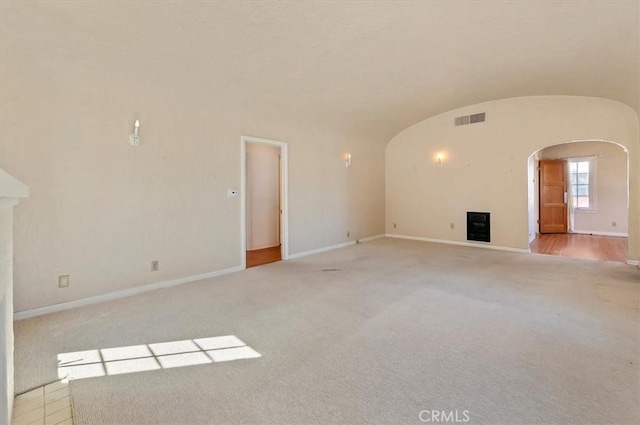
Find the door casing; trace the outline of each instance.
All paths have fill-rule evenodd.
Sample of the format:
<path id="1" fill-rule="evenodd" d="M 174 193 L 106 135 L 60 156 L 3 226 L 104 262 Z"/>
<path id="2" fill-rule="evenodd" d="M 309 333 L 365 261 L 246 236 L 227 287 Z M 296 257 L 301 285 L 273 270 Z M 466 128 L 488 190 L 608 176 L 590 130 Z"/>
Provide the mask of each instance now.
<path id="1" fill-rule="evenodd" d="M 281 246 L 281 256 L 282 260 L 289 260 L 289 240 L 288 217 L 288 144 L 285 142 L 256 137 L 250 136 L 241 136 L 241 215 L 241 249 L 240 253 L 242 270 L 246 268 L 246 246 L 247 248 L 246 220 L 246 143 L 255 143 L 273 146 L 280 148 L 280 213 L 279 226 Z"/>

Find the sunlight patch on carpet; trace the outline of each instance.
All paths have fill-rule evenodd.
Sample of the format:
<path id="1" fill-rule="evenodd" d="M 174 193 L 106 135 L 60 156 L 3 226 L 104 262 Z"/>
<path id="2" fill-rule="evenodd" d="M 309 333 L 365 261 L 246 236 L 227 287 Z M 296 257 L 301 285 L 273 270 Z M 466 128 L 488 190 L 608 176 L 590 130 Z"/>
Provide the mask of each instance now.
<path id="1" fill-rule="evenodd" d="M 234 335 L 213 337 L 120 347 L 99 349 L 57 354 L 59 379 L 69 380 L 80 379 L 181 367 L 245 359 L 258 358 L 262 356 Z"/>

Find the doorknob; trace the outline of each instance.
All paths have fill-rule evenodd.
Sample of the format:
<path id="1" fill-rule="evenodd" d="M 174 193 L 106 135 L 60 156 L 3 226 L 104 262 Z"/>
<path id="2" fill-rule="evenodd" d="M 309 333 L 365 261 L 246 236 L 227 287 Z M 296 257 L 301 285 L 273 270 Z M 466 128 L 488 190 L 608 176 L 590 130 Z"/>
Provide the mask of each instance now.
<path id="1" fill-rule="evenodd" d="M 565 191 L 563 195 L 563 203 L 565 203 L 566 205 L 567 201 L 567 197 L 568 193 Z"/>

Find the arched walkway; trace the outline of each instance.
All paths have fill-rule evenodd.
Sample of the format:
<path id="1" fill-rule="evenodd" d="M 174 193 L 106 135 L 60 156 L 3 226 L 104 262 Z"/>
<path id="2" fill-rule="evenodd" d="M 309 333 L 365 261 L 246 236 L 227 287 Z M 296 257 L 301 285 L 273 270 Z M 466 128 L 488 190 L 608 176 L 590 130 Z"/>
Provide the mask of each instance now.
<path id="1" fill-rule="evenodd" d="M 600 140 L 572 140 L 543 148 L 532 153 L 528 159 L 528 232 L 531 252 L 551 255 L 625 262 L 628 256 L 629 200 L 629 160 L 628 151 L 624 145 L 610 141 Z M 539 164 L 541 160 L 564 160 L 568 162 L 566 182 L 567 233 L 543 233 L 540 229 L 540 209 Z M 571 196 L 579 192 L 584 196 Z"/>

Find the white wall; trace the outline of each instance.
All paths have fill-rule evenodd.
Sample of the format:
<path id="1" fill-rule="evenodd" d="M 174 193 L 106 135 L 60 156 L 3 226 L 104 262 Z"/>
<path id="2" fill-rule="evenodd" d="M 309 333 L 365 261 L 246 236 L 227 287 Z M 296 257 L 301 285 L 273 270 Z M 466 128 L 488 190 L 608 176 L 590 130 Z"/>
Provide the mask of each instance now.
<path id="1" fill-rule="evenodd" d="M 247 175 L 246 179 L 247 225 L 247 250 L 254 250 L 276 246 L 280 244 L 279 225 L 280 214 L 279 189 L 279 170 L 280 148 L 256 143 L 246 143 Z"/>
<path id="2" fill-rule="evenodd" d="M 574 211 L 574 221 L 573 230 L 577 232 L 590 233 L 597 233 L 626 235 L 628 231 L 628 211 L 627 166 L 628 160 L 626 152 L 619 146 L 613 143 L 595 142 L 575 142 L 546 148 L 540 151 L 540 159 L 564 159 L 589 156 L 596 156 L 595 176 L 596 210 L 587 212 L 578 210 Z M 611 222 L 617 223 L 614 227 Z"/>
<path id="3" fill-rule="evenodd" d="M 534 211 L 534 218 L 532 224 L 535 228 L 535 233 L 539 235 L 539 227 L 538 223 L 539 219 L 539 183 L 538 170 L 540 157 L 539 150 L 532 155 L 533 159 L 532 166 L 533 164 L 533 169 L 529 171 L 533 174 L 533 185 L 529 184 L 529 191 L 533 190 L 533 195 L 534 203 L 533 207 Z M 529 195 L 531 197 L 531 191 Z M 531 215 L 530 218 L 531 221 Z"/>
<path id="4" fill-rule="evenodd" d="M 145 94 L 126 100 L 109 90 L 89 90 L 86 85 L 56 81 L 44 77 L 28 81 L 29 90 L 39 93 L 37 101 L 25 93 L 24 83 L 3 82 L 2 113 L 5 120 L 0 130 L 2 167 L 31 184 L 32 195 L 15 216 L 15 310 L 21 311 L 163 281 L 241 266 L 239 198 L 227 199 L 227 189 L 240 189 L 240 135 L 247 134 L 289 142 L 289 253 L 294 254 L 384 232 L 384 144 L 346 131 L 339 124 L 315 123 L 316 117 L 303 114 L 271 117 L 248 109 L 235 113 L 221 112 L 218 105 L 209 105 L 208 112 L 179 97 L 164 101 Z M 141 146 L 129 146 L 128 135 L 135 116 L 141 120 Z M 360 161 L 346 171 L 341 156 L 349 149 Z M 58 289 L 57 279 L 62 274 L 70 274 L 70 288 Z M 151 260 L 159 260 L 160 271 L 150 272 Z"/>
<path id="5" fill-rule="evenodd" d="M 471 210 L 492 212 L 492 245 L 528 249 L 528 212 L 530 208 L 528 200 L 528 160 L 531 154 L 544 147 L 577 140 L 605 140 L 620 143 L 628 149 L 630 161 L 629 253 L 631 259 L 639 259 L 639 234 L 638 117 L 635 111 L 623 104 L 605 99 L 567 96 L 534 96 L 499 100 L 466 107 L 447 112 L 413 125 L 393 138 L 387 146 L 386 164 L 387 232 L 408 236 L 430 238 L 461 242 L 466 240 L 465 213 Z M 455 117 L 479 112 L 487 112 L 487 122 L 457 127 L 452 124 Z M 446 153 L 445 165 L 440 168 L 435 165 L 434 156 L 441 151 Z M 450 222 L 457 224 L 452 231 L 449 227 Z"/>
<path id="6" fill-rule="evenodd" d="M 537 206 L 536 202 L 535 187 L 537 163 L 536 159 L 533 155 L 528 158 L 527 170 L 528 169 L 527 180 L 528 178 L 528 205 L 527 203 L 528 211 L 528 241 L 530 242 L 534 240 L 538 231 L 537 222 L 537 215 L 536 210 Z"/>
<path id="7" fill-rule="evenodd" d="M 15 311 L 22 311 L 169 280 L 241 266 L 240 198 L 227 199 L 227 189 L 240 189 L 240 136 L 249 135 L 288 142 L 289 152 L 289 253 L 294 254 L 384 233 L 384 155 L 386 142 L 366 128 L 355 129 L 348 116 L 327 114 L 306 105 L 248 90 L 239 91 L 236 84 L 227 84 L 205 96 L 197 85 L 192 85 L 200 94 L 176 90 L 171 78 L 163 82 L 164 74 L 150 63 L 145 66 L 148 75 L 123 72 L 115 58 L 110 69 L 74 66 L 75 55 L 49 55 L 39 33 L 24 32 L 3 50 L 0 102 L 0 166 L 30 185 L 32 195 L 15 214 Z M 141 144 L 134 148 L 127 139 L 136 118 L 140 119 Z M 344 151 L 352 152 L 355 165 L 345 170 L 343 159 Z M 70 287 L 58 289 L 58 275 L 70 275 Z M 150 272 L 150 261 L 158 259 L 160 271 Z M 83 35 L 65 34 L 70 43 Z"/>
<path id="8" fill-rule="evenodd" d="M 12 253 L 12 209 L 14 204 L 0 198 L 0 260 L 1 264 L 0 277 L 0 319 L 2 323 L 0 338 L 0 423 L 10 423 L 14 392 L 13 375 L 13 355 L 14 347 L 13 320 L 12 316 L 13 312 Z"/>

